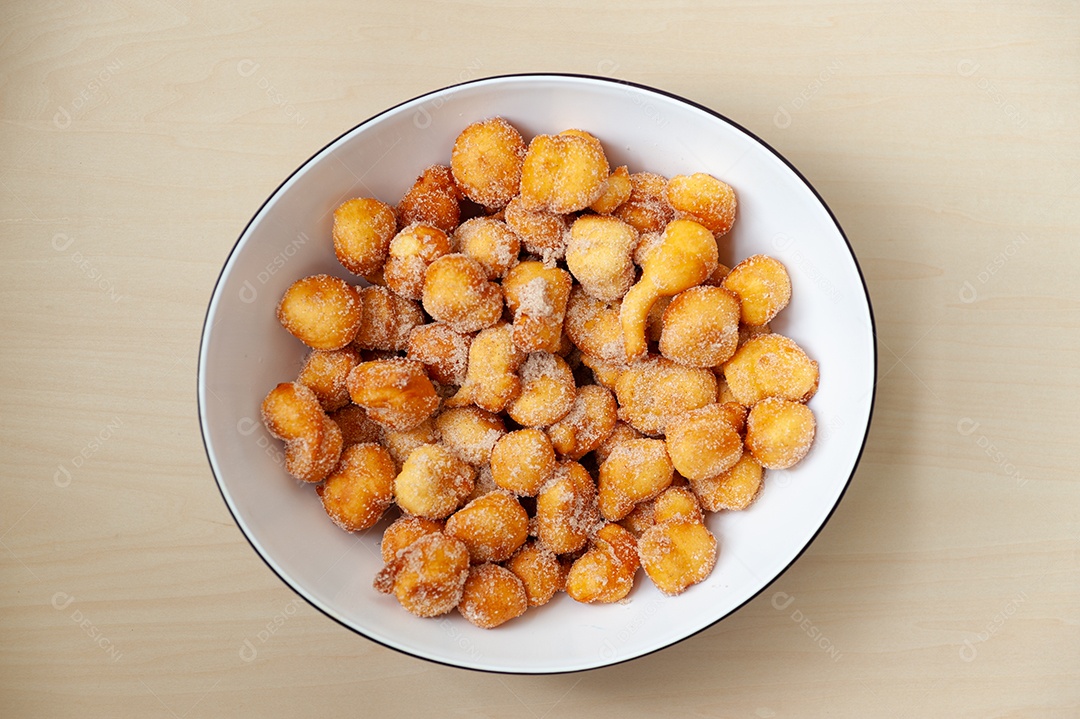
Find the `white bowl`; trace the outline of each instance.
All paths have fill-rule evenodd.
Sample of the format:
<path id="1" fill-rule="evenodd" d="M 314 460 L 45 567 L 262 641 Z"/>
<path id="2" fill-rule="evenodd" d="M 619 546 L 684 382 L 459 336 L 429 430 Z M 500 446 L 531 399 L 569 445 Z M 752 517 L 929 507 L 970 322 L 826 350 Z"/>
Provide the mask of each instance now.
<path id="1" fill-rule="evenodd" d="M 855 257 L 833 215 L 806 180 L 776 152 L 742 128 L 707 108 L 651 88 L 587 76 L 524 75 L 489 78 L 449 87 L 400 104 L 358 125 L 313 156 L 270 196 L 242 233 L 220 275 L 207 313 L 200 352 L 198 393 L 201 427 L 208 457 L 226 504 L 251 545 L 279 577 L 321 612 L 368 638 L 417 657 L 466 668 L 515 673 L 567 672 L 609 665 L 662 649 L 719 621 L 758 594 L 801 554 L 832 513 L 853 475 L 865 441 L 874 399 L 876 357 L 871 306 Z M 708 524 L 720 541 L 719 561 L 709 579 L 674 598 L 662 596 L 642 573 L 627 600 L 611 605 L 580 605 L 561 593 L 552 602 L 494 630 L 477 629 L 455 612 L 433 621 L 416 618 L 370 586 L 378 568 L 382 524 L 359 536 L 345 533 L 327 519 L 312 488 L 293 482 L 283 469 L 281 447 L 259 423 L 260 401 L 277 382 L 294 380 L 306 350 L 276 323 L 274 308 L 286 288 L 297 278 L 323 272 L 356 281 L 335 259 L 330 238 L 332 210 L 347 197 L 373 196 L 394 204 L 426 165 L 448 162 L 453 139 L 470 122 L 498 114 L 527 136 L 581 127 L 601 138 L 612 164 L 668 175 L 707 171 L 733 185 L 739 197 L 738 218 L 720 259 L 728 264 L 755 253 L 768 253 L 785 263 L 793 280 L 793 300 L 772 326 L 795 339 L 821 365 L 821 388 L 810 404 L 818 419 L 819 435 L 808 457 L 793 470 L 768 472 L 762 495 L 748 511 L 712 514 Z"/>

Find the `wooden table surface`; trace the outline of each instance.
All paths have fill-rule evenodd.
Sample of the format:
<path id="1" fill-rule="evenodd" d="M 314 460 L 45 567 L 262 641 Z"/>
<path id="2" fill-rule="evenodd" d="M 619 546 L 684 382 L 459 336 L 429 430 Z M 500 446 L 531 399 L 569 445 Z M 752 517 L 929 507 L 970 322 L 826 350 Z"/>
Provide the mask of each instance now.
<path id="1" fill-rule="evenodd" d="M 1080 378 L 1080 133 L 1080 17 L 1076 3 L 807 2 L 784 5 L 610 2 L 579 10 L 572 4 L 394 2 L 226 3 L 127 0 L 97 3 L 9 1 L 0 10 L 0 199 L 3 246 L 0 334 L 0 717 L 423 716 L 1080 717 L 1080 495 L 1076 467 Z M 245 223 L 280 181 L 329 140 L 385 107 L 447 84 L 488 75 L 540 70 L 608 75 L 653 85 L 714 108 L 757 133 L 801 169 L 834 210 L 862 264 L 876 313 L 880 362 L 875 419 L 860 468 L 835 515 L 807 552 L 773 586 L 732 616 L 694 638 L 638 661 L 580 674 L 540 677 L 491 675 L 438 666 L 391 651 L 349 632 L 298 599 L 259 559 L 228 515 L 205 458 L 196 413 L 196 358 L 203 317 L 217 274 Z M 238 651 L 268 626 L 274 629 L 251 662 Z"/>

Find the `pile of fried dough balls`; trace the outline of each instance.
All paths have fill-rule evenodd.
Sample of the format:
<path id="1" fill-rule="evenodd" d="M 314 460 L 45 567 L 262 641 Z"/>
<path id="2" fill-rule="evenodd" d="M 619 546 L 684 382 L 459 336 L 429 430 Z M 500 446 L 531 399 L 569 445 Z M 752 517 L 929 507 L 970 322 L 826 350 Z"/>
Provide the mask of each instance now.
<path id="1" fill-rule="evenodd" d="M 371 529 L 394 504 L 400 513 L 381 537 L 384 565 L 373 585 L 421 618 L 457 611 L 480 628 L 496 627 L 564 591 L 581 603 L 615 603 L 629 594 L 640 566 L 664 594 L 676 595 L 709 576 L 717 560 L 717 540 L 704 523 L 704 512 L 746 509 L 761 490 L 764 469 L 788 469 L 807 455 L 815 433 L 815 417 L 806 404 L 818 387 L 818 367 L 792 339 L 770 332 L 769 323 L 789 302 L 792 287 L 785 266 L 769 256 L 753 255 L 730 269 L 719 262 L 718 244 L 736 219 L 736 195 L 730 186 L 708 174 L 664 176 L 610 167 L 599 140 L 581 129 L 536 136 L 528 144 L 512 125 L 498 117 L 470 124 L 454 142 L 450 165 L 426 168 L 395 208 L 373 197 L 347 200 L 334 211 L 333 246 L 343 268 L 367 281 L 362 286 L 325 274 L 298 279 L 285 293 L 276 312 L 282 326 L 311 349 L 296 380 L 274 387 L 262 405 L 265 426 L 285 444 L 286 471 L 315 487 L 329 517 L 350 533 Z"/>

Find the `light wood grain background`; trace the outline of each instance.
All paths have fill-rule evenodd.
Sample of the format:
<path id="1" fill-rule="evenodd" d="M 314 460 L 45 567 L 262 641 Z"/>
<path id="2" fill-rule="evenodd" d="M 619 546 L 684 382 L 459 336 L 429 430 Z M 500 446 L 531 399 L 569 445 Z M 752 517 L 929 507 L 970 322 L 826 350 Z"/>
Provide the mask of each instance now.
<path id="1" fill-rule="evenodd" d="M 1075 2 L 803 2 L 791 4 L 660 2 L 506 4 L 415 2 L 210 3 L 126 0 L 122 2 L 5 2 L 0 9 L 0 280 L 0 717 L 419 716 L 1080 717 L 1080 488 L 1076 471 L 1080 362 L 1080 133 L 1080 9 Z M 262 563 L 230 519 L 204 457 L 196 414 L 196 356 L 203 315 L 220 267 L 248 219 L 280 181 L 330 139 L 383 108 L 444 85 L 487 75 L 544 70 L 610 75 L 660 87 L 720 111 L 760 135 L 799 167 L 835 211 L 863 265 L 878 321 L 880 368 L 876 414 L 862 464 L 841 506 L 808 552 L 772 587 L 736 614 L 688 641 L 632 663 L 587 673 L 534 678 L 475 673 L 424 663 L 357 637 L 297 599 Z M 245 638 L 258 644 L 255 662 L 240 657 Z M 286 620 L 264 642 L 257 635 L 279 616 Z"/>

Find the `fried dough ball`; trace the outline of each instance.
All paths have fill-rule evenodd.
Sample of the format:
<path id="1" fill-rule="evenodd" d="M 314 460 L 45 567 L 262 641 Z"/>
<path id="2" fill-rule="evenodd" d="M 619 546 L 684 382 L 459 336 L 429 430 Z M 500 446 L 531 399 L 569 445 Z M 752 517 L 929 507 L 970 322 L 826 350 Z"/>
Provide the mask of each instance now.
<path id="1" fill-rule="evenodd" d="M 619 377 L 616 387 L 616 393 L 620 407 L 619 418 L 627 422 L 643 433 L 649 435 L 663 434 L 668 422 L 687 412 L 715 402 L 717 395 L 716 376 L 708 370 L 683 366 L 662 357 L 652 357 L 630 365 Z"/>
<path id="2" fill-rule="evenodd" d="M 547 427 L 547 433 L 556 452 L 566 458 L 577 460 L 600 446 L 613 430 L 617 421 L 617 404 L 613 395 L 610 391 L 598 385 L 586 385 L 577 389 L 577 395 L 570 410 L 563 418 Z"/>
<path id="3" fill-rule="evenodd" d="M 380 546 L 381 554 L 384 564 L 389 564 L 418 539 L 428 534 L 439 533 L 443 528 L 443 522 L 420 517 L 402 516 L 390 524 L 384 532 Z"/>
<path id="4" fill-rule="evenodd" d="M 798 463 L 808 452 L 813 441 L 816 423 L 813 412 L 804 403 L 770 397 L 755 404 L 750 410 L 746 424 L 746 448 L 767 469 L 786 469 Z"/>
<path id="5" fill-rule="evenodd" d="M 396 230 L 396 221 L 393 208 L 373 198 L 358 198 L 347 201 L 334 210 L 332 234 L 336 257 L 344 267 L 354 274 L 366 277 L 370 280 L 378 275 L 385 261 L 390 243 Z"/>
<path id="6" fill-rule="evenodd" d="M 573 406 L 577 391 L 573 374 L 566 362 L 560 356 L 545 352 L 532 352 L 521 366 L 519 373 L 522 384 L 521 394 L 507 406 L 507 413 L 517 423 L 527 427 L 543 427 L 553 424 L 567 415 Z"/>
<path id="7" fill-rule="evenodd" d="M 528 603 L 526 592 L 522 581 L 510 570 L 494 564 L 482 564 L 472 568 L 465 583 L 461 600 L 457 607 L 462 616 L 476 626 L 486 629 L 492 629 L 525 613 Z"/>
<path id="8" fill-rule="evenodd" d="M 530 541 L 519 549 L 507 563 L 506 567 L 520 579 L 524 587 L 529 607 L 545 605 L 556 593 L 565 587 L 566 569 L 551 550 L 539 542 Z"/>
<path id="9" fill-rule="evenodd" d="M 618 304 L 611 305 L 603 303 L 587 294 L 580 286 L 576 286 L 571 290 L 568 300 L 564 325 L 564 331 L 577 348 L 584 354 L 600 360 L 623 364 L 628 360 Z"/>
<path id="10" fill-rule="evenodd" d="M 578 351 L 581 362 L 591 371 L 596 383 L 613 392 L 615 391 L 618 379 L 621 374 L 625 369 L 625 364 L 617 362 L 602 360 L 593 357 L 584 353 Z"/>
<path id="11" fill-rule="evenodd" d="M 546 267 L 542 262 L 526 261 L 515 266 L 506 276 L 502 284 L 507 306 L 513 314 L 513 338 L 516 345 L 526 352 L 543 351 L 557 353 L 562 343 L 563 325 L 573 280 L 569 273 L 557 267 Z"/>
<path id="12" fill-rule="evenodd" d="M 588 294 L 604 302 L 612 302 L 621 298 L 635 281 L 635 267 L 631 257 L 638 240 L 638 232 L 632 226 L 613 217 L 586 215 L 577 219 L 571 227 L 566 252 L 566 260 L 569 271 Z"/>
<path id="13" fill-rule="evenodd" d="M 303 482 L 314 483 L 323 480 L 336 466 L 343 448 L 343 437 L 340 429 L 334 421 L 324 415 L 321 430 L 317 435 L 286 441 L 284 467 L 289 474 Z"/>
<path id="14" fill-rule="evenodd" d="M 743 449 L 742 438 L 730 422 L 726 405 L 710 404 L 675 418 L 668 422 L 666 429 L 666 447 L 672 463 L 679 473 L 690 480 L 698 480 L 717 475 L 731 468 L 741 457 Z"/>
<path id="15" fill-rule="evenodd" d="M 632 184 L 627 167 L 625 165 L 617 168 L 611 173 L 605 183 L 603 192 L 599 198 L 590 205 L 590 209 L 601 215 L 608 215 L 613 212 L 629 198 L 632 190 Z"/>
<path id="16" fill-rule="evenodd" d="M 330 418 L 337 423 L 342 432 L 344 445 L 378 442 L 380 435 L 380 426 L 369 418 L 363 408 L 350 403 L 346 406 L 329 414 Z"/>
<path id="17" fill-rule="evenodd" d="M 555 468 L 555 454 L 547 435 L 538 429 L 528 428 L 507 433 L 496 442 L 491 452 L 490 463 L 493 479 L 498 486 L 522 496 L 535 496 L 541 488 L 553 475 Z"/>
<path id="18" fill-rule="evenodd" d="M 394 494 L 400 508 L 410 514 L 431 519 L 442 519 L 453 513 L 474 487 L 475 470 L 471 466 L 452 454 L 443 446 L 436 444 L 427 444 L 414 449 L 409 455 L 394 481 Z"/>
<path id="19" fill-rule="evenodd" d="M 428 266 L 435 260 L 451 252 L 450 240 L 444 231 L 431 225 L 423 224 L 414 224 L 406 227 L 394 236 L 389 246 L 388 255 L 384 268 L 384 281 L 386 286 L 402 297 L 412 300 L 418 300 L 422 298 L 425 275 Z"/>
<path id="20" fill-rule="evenodd" d="M 598 499 L 600 512 L 605 519 L 612 522 L 622 519 L 640 502 L 652 499 L 669 486 L 673 478 L 673 466 L 665 448 L 664 441 L 656 439 L 635 439 L 621 442 L 614 447 L 599 468 Z"/>
<path id="21" fill-rule="evenodd" d="M 331 412 L 340 409 L 350 403 L 346 382 L 348 374 L 360 361 L 359 352 L 349 346 L 338 350 L 325 351 L 321 350 L 312 350 L 307 356 L 296 381 L 312 389 L 324 411 Z"/>
<path id="22" fill-rule="evenodd" d="M 596 486 L 588 471 L 575 461 L 564 461 L 557 465 L 551 480 L 544 485 L 536 500 L 536 533 L 541 543 L 557 554 L 576 552 L 585 546 L 591 531 L 600 519 L 596 496 Z"/>
<path id="23" fill-rule="evenodd" d="M 549 267 L 565 256 L 568 227 L 567 223 L 562 215 L 540 210 L 527 209 L 518 195 L 505 208 L 504 216 L 506 224 L 519 238 L 526 251 L 540 257 Z"/>
<path id="24" fill-rule="evenodd" d="M 675 214 L 666 197 L 667 178 L 654 173 L 643 172 L 630 174 L 631 191 L 628 197 L 614 212 L 615 216 L 633 226 L 641 233 L 662 231 L 666 225 L 675 218 Z"/>
<path id="25" fill-rule="evenodd" d="M 754 326 L 763 325 L 771 321 L 790 301 L 792 290 L 790 278 L 785 266 L 777 260 L 766 255 L 754 255 L 744 260 L 734 267 L 724 279 L 723 286 L 737 295 L 741 302 L 741 319 L 744 324 Z"/>
<path id="26" fill-rule="evenodd" d="M 438 165 L 433 165 L 425 169 L 399 203 L 397 212 L 401 227 L 416 223 L 432 225 L 446 233 L 450 233 L 459 224 L 460 212 L 459 198 L 460 194 L 449 167 Z"/>
<path id="27" fill-rule="evenodd" d="M 745 422 L 748 409 L 734 401 L 718 402 L 720 409 L 719 417 L 734 429 L 736 433 L 743 434 L 745 427 Z"/>
<path id="28" fill-rule="evenodd" d="M 703 225 L 718 237 L 727 233 L 734 222 L 737 202 L 735 192 L 729 185 L 706 173 L 696 173 L 688 176 L 682 175 L 673 177 L 666 185 L 666 198 L 678 215 L 691 219 Z"/>
<path id="29" fill-rule="evenodd" d="M 529 516 L 517 499 L 508 492 L 500 490 L 491 492 L 470 502 L 450 516 L 445 525 L 445 533 L 463 541 L 469 549 L 471 560 L 475 565 L 485 562 L 500 562 L 510 558 L 526 541 L 528 534 Z"/>
<path id="30" fill-rule="evenodd" d="M 595 451 L 596 462 L 601 465 L 608 457 L 615 446 L 624 441 L 635 439 L 642 439 L 646 437 L 631 425 L 621 421 L 617 421 L 608 437 L 599 445 Z"/>
<path id="31" fill-rule="evenodd" d="M 414 328 L 408 337 L 407 352 L 408 358 L 423 363 L 430 377 L 441 384 L 459 386 L 465 382 L 469 352 L 472 337 L 455 331 L 443 323 L 435 322 Z"/>
<path id="32" fill-rule="evenodd" d="M 597 533 L 589 550 L 574 562 L 567 576 L 566 591 L 575 600 L 584 603 L 611 603 L 623 599 L 633 587 L 633 580 L 639 564 L 635 538 L 628 530 L 616 524 L 606 524 Z"/>
<path id="33" fill-rule="evenodd" d="M 688 220 L 675 220 L 665 227 L 662 242 L 645 257 L 641 279 L 623 296 L 620 314 L 627 354 L 631 357 L 640 356 L 647 351 L 645 332 L 647 317 L 654 302 L 661 296 L 672 296 L 699 284 L 714 271 L 718 262 L 716 243 L 711 233 L 698 223 Z"/>
<path id="34" fill-rule="evenodd" d="M 447 406 L 462 406 L 471 403 L 490 412 L 501 412 L 521 392 L 521 381 L 516 372 L 527 356 L 513 343 L 513 331 L 510 325 L 502 323 L 490 328 L 483 330 L 473 339 L 468 352 L 468 366 L 464 383 L 458 393 L 452 399 L 447 401 Z"/>
<path id="35" fill-rule="evenodd" d="M 717 543 L 715 536 L 702 523 L 695 521 L 665 521 L 657 524 L 643 533 L 638 542 L 638 548 L 642 566 L 660 591 L 669 596 L 680 594 L 690 586 L 704 580 L 711 572 L 716 563 Z"/>
<path id="36" fill-rule="evenodd" d="M 264 425 L 272 435 L 285 441 L 285 468 L 287 472 L 301 481 L 318 482 L 327 476 L 337 463 L 343 446 L 341 429 L 323 411 L 314 392 L 302 383 L 280 383 L 268 393 L 261 406 L 261 414 Z"/>
<path id="37" fill-rule="evenodd" d="M 451 161 L 453 177 L 462 194 L 469 199 L 492 210 L 503 208 L 517 192 L 519 187 L 526 146 L 521 134 L 509 123 L 501 117 L 495 117 L 473 123 L 460 133 L 453 146 Z"/>
<path id="38" fill-rule="evenodd" d="M 298 279 L 286 291 L 277 307 L 277 318 L 285 329 L 309 347 L 320 350 L 339 350 L 352 342 L 360 327 L 363 316 L 363 306 L 356 288 L 339 278 L 324 274 Z"/>
<path id="39" fill-rule="evenodd" d="M 363 318 L 353 344 L 362 349 L 377 350 L 397 352 L 406 348 L 410 333 L 417 327 L 424 323 L 424 315 L 415 302 L 404 298 L 380 286 L 371 286 L 360 289 L 360 295 L 364 304 Z"/>
<path id="40" fill-rule="evenodd" d="M 390 453 L 399 468 L 405 461 L 414 449 L 426 444 L 433 444 L 439 442 L 439 434 L 432 419 L 428 418 L 413 428 L 399 431 L 381 428 L 380 433 L 380 442 Z"/>
<path id="41" fill-rule="evenodd" d="M 427 269 L 423 286 L 422 303 L 425 310 L 435 319 L 444 322 L 458 332 L 467 333 L 493 326 L 501 317 L 503 305 L 502 294 L 498 285 L 488 281 L 486 271 L 479 263 L 463 254 L 449 254 L 435 260 Z"/>
<path id="42" fill-rule="evenodd" d="M 503 276 L 517 263 L 521 245 L 519 237 L 502 221 L 491 217 L 475 217 L 464 222 L 454 231 L 454 239 L 459 251 L 477 261 L 484 268 L 489 281 Z"/>
<path id="43" fill-rule="evenodd" d="M 469 574 L 469 556 L 467 548 L 461 541 L 441 533 L 430 533 L 417 539 L 377 575 L 374 584 L 376 589 L 384 593 L 393 593 L 404 608 L 413 614 L 422 617 L 432 617 L 447 613 L 457 606 L 462 599 L 464 586 Z"/>
<path id="44" fill-rule="evenodd" d="M 497 415 L 475 407 L 450 408 L 436 417 L 435 424 L 444 446 L 463 460 L 473 465 L 482 465 L 488 463 L 493 446 L 506 432 L 502 419 Z"/>
<path id="45" fill-rule="evenodd" d="M 683 521 L 704 523 L 704 516 L 699 501 L 690 488 L 685 486 L 671 486 L 663 492 L 652 501 L 653 511 L 652 517 L 655 524 L 669 521 Z"/>
<path id="46" fill-rule="evenodd" d="M 691 481 L 691 487 L 704 509 L 715 512 L 723 510 L 743 510 L 750 506 L 759 494 L 765 470 L 750 452 L 745 452 L 735 466 L 717 476 Z"/>
<path id="47" fill-rule="evenodd" d="M 316 489 L 325 510 L 331 519 L 342 529 L 352 532 L 368 529 L 376 523 L 393 501 L 393 485 L 397 467 L 386 449 L 377 444 L 353 444 L 343 449 L 338 465 Z"/>
<path id="48" fill-rule="evenodd" d="M 545 210 L 558 214 L 564 214 L 585 209 L 602 196 L 609 173 L 609 167 L 601 145 L 595 138 L 563 133 L 558 135 L 536 135 L 528 145 L 521 171 L 520 196 L 525 208 L 533 210 Z"/>
<path id="49" fill-rule="evenodd" d="M 664 311 L 659 347 L 661 353 L 666 357 L 682 364 L 697 367 L 714 367 L 728 360 L 735 352 L 738 340 L 738 329 L 740 306 L 737 296 L 722 287 L 699 286 L 684 291 L 675 296 Z"/>
<path id="50" fill-rule="evenodd" d="M 810 359 L 795 341 L 778 334 L 764 334 L 751 339 L 739 349 L 724 366 L 725 379 L 733 395 L 740 404 L 748 407 L 767 397 L 774 397 L 802 402 L 808 401 L 816 392 L 819 378 L 818 363 Z"/>
<path id="51" fill-rule="evenodd" d="M 406 430 L 415 427 L 433 414 L 439 403 L 439 398 L 421 363 L 401 358 L 360 363 L 351 370 L 347 379 L 348 389 L 353 402 L 365 409 L 372 420 L 389 429 Z"/>

